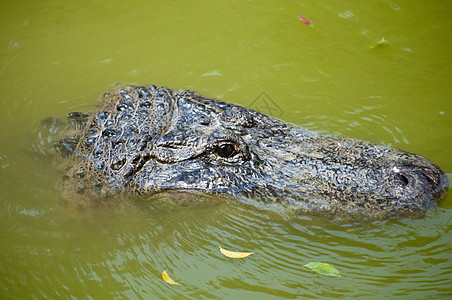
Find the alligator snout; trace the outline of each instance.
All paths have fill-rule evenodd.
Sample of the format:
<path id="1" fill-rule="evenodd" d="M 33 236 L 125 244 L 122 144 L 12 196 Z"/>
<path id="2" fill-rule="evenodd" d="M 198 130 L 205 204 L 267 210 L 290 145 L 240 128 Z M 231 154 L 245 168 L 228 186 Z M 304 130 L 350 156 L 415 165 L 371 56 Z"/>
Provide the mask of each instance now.
<path id="1" fill-rule="evenodd" d="M 387 147 L 366 141 L 321 135 L 298 134 L 294 135 L 290 143 L 287 138 L 280 140 L 272 136 L 271 143 L 261 141 L 258 147 L 250 147 L 260 156 L 275 157 L 265 161 L 272 165 L 272 171 L 265 174 L 272 174 L 268 181 L 273 190 L 277 190 L 292 208 L 324 215 L 327 211 L 330 216 L 361 216 L 366 218 L 415 217 L 421 216 L 441 202 L 445 195 L 449 183 L 442 169 L 424 157 L 401 150 Z"/>
<path id="2" fill-rule="evenodd" d="M 395 198 L 407 205 L 419 206 L 418 208 L 426 207 L 427 208 L 431 207 L 435 202 L 439 204 L 443 197 L 445 192 L 448 187 L 448 179 L 443 170 L 436 165 L 427 161 L 424 157 L 417 156 L 417 160 L 421 160 L 424 164 L 420 165 L 415 161 L 411 164 L 406 163 L 402 165 L 397 165 L 390 169 L 387 182 L 388 188 L 388 192 L 392 192 Z"/>

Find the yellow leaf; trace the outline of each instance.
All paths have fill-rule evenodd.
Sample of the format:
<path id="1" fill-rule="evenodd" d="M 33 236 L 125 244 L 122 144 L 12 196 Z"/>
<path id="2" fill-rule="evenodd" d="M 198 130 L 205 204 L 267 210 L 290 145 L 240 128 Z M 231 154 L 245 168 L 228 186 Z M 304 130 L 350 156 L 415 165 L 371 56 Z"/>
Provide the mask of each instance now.
<path id="1" fill-rule="evenodd" d="M 255 252 L 235 252 L 226 250 L 219 246 L 221 253 L 227 257 L 234 258 L 243 258 L 248 256 L 254 253 Z"/>
<path id="2" fill-rule="evenodd" d="M 179 283 L 178 283 L 171 278 L 168 274 L 166 270 L 166 269 L 162 272 L 162 276 L 163 280 L 164 280 L 168 283 L 174 285 L 179 285 Z"/>

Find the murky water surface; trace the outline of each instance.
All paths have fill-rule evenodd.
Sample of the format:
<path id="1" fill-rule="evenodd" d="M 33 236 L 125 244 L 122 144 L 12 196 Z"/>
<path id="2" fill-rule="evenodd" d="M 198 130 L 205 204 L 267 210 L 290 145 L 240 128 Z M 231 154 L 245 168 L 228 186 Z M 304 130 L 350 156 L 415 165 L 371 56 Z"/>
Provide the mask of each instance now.
<path id="1" fill-rule="evenodd" d="M 239 103 L 321 132 L 375 141 L 424 155 L 452 173 L 450 150 L 452 138 L 451 83 L 452 56 L 451 21 L 452 5 L 446 1 L 241 1 L 108 1 L 0 1 L 0 298 L 86 298 L 103 299 L 122 298 L 265 299 L 314 297 L 435 299 L 452 297 L 452 201 L 451 192 L 439 209 L 421 220 L 396 220 L 367 224 L 346 224 L 305 216 L 287 216 L 238 204 L 224 202 L 181 208 L 162 199 L 124 199 L 123 204 L 82 211 L 64 208 L 55 188 L 59 173 L 48 150 L 38 143 L 47 139 L 39 123 L 49 116 L 64 117 L 67 112 L 88 110 L 94 106 L 96 98 L 117 82 L 166 85 L 172 88 L 189 88 L 207 95 Z M 327 262 L 343 273 L 340 278 L 319 275 L 302 266 L 311 261 Z M 253 255 L 241 260 L 226 259 L 219 251 L 218 245 L 230 250 L 255 251 Z M 169 285 L 161 279 L 164 268 L 180 285 Z M 310 27 L 298 19 L 300 12 L 315 25 Z"/>

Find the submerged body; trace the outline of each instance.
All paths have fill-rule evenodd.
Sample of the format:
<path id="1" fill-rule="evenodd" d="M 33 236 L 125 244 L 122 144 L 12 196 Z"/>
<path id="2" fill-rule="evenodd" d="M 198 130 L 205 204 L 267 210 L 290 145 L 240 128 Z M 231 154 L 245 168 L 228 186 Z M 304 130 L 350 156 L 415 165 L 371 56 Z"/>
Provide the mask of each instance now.
<path id="1" fill-rule="evenodd" d="M 77 193 L 109 194 L 121 191 L 145 194 L 171 190 L 227 195 L 244 202 L 281 206 L 300 211 L 331 216 L 358 216 L 374 218 L 421 216 L 445 197 L 448 182 L 443 170 L 422 156 L 364 141 L 318 134 L 241 106 L 205 97 L 189 90 L 174 90 L 164 87 L 126 86 L 105 94 L 96 112 L 88 114 L 78 113 L 69 113 L 70 122 L 66 136 L 57 143 L 57 149 L 65 156 L 71 155 L 71 167 L 65 182 L 65 189 L 70 189 Z"/>

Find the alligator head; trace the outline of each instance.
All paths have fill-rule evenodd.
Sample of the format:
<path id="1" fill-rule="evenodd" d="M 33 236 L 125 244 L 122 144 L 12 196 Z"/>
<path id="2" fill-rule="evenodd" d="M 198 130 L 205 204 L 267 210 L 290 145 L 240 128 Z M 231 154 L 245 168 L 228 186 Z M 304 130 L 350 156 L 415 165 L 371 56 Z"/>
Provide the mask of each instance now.
<path id="1" fill-rule="evenodd" d="M 90 178 L 82 188 L 78 185 L 78 192 L 94 191 L 98 193 L 109 193 L 117 191 L 127 191 L 143 194 L 174 190 L 229 195 L 244 202 L 262 206 L 277 207 L 281 206 L 303 212 L 333 216 L 360 216 L 374 218 L 421 216 L 444 198 L 449 183 L 443 170 L 422 156 L 364 141 L 318 134 L 241 106 L 205 97 L 188 90 L 172 90 L 167 88 L 126 86 L 105 94 L 96 112 L 90 114 L 76 113 L 70 114 L 72 134 L 58 142 L 57 147 L 62 154 L 74 153 L 75 158 L 71 176 L 77 178 Z"/>

